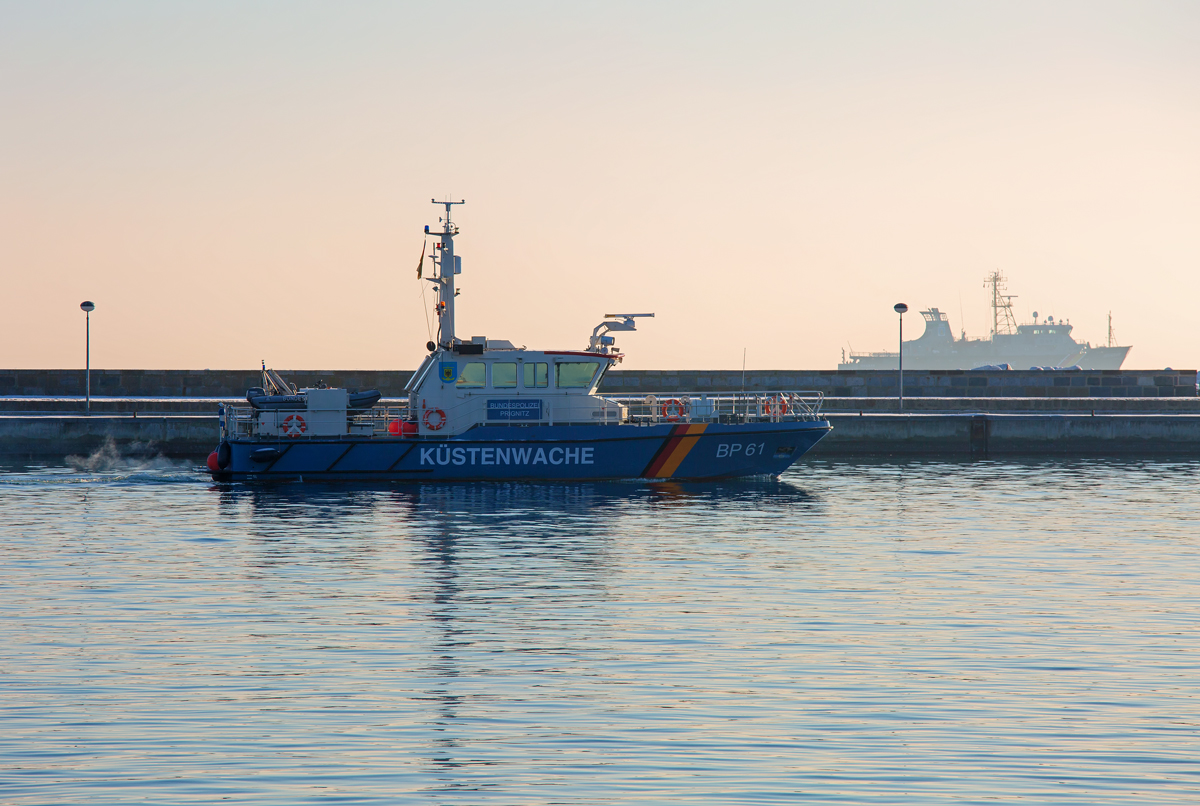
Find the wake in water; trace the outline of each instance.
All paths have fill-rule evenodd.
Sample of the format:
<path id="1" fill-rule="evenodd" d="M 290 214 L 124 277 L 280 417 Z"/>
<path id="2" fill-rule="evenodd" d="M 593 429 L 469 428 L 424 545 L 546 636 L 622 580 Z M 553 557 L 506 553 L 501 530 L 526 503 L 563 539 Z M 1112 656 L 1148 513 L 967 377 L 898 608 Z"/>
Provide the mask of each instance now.
<path id="1" fill-rule="evenodd" d="M 159 470 L 175 470 L 193 467 L 194 463 L 187 461 L 177 461 L 170 459 L 157 450 L 154 443 L 133 442 L 129 444 L 124 455 L 118 448 L 114 440 L 110 435 L 102 445 L 88 456 L 70 455 L 63 459 L 67 466 L 79 472 L 133 472 Z"/>

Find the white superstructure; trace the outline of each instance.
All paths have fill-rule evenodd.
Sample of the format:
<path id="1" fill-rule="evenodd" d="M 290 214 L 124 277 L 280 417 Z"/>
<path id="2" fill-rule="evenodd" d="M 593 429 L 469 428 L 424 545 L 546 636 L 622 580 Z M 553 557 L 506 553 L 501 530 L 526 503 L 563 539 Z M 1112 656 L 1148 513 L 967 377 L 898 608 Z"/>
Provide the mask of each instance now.
<path id="1" fill-rule="evenodd" d="M 595 329 L 584 351 L 541 351 L 516 348 L 508 341 L 476 336 L 465 342 L 456 335 L 455 311 L 456 279 L 462 270 L 462 260 L 454 251 L 454 238 L 460 230 L 452 220 L 452 206 L 463 202 L 430 200 L 445 207 L 441 231 L 424 230 L 437 239 L 433 246 L 434 275 L 426 278 L 437 289 L 438 338 L 429 344 L 430 352 L 407 385 L 410 410 L 415 413 L 420 434 L 459 434 L 478 424 L 538 425 L 576 423 L 599 424 L 619 422 L 626 411 L 621 405 L 594 394 L 605 372 L 622 358 L 609 331 L 636 331 L 636 318 L 654 314 L 609 314 Z"/>
<path id="2" fill-rule="evenodd" d="M 431 276 L 422 277 L 436 288 L 437 341 L 427 342 L 429 352 L 406 386 L 406 397 L 399 404 L 370 405 L 379 398 L 378 392 L 351 394 L 342 389 L 296 389 L 263 365 L 263 388 L 251 391 L 253 418 L 236 409 L 222 410 L 222 432 L 253 438 L 287 438 L 456 437 L 478 426 L 515 427 L 585 425 L 654 425 L 713 421 L 722 418 L 738 422 L 758 418 L 774 423 L 785 419 L 815 419 L 820 407 L 820 395 L 786 392 L 689 397 L 603 396 L 596 393 L 606 372 L 623 359 L 612 333 L 637 331 L 636 320 L 654 313 L 608 314 L 593 330 L 584 350 L 533 350 L 515 347 L 510 341 L 476 336 L 466 340 L 457 336 L 455 318 L 456 280 L 463 267 L 453 242 L 460 229 L 452 222 L 452 208 L 464 201 L 432 201 L 446 208 L 439 232 L 425 226 L 425 234 L 434 239 Z M 372 395 L 371 404 L 355 403 L 363 394 Z"/>

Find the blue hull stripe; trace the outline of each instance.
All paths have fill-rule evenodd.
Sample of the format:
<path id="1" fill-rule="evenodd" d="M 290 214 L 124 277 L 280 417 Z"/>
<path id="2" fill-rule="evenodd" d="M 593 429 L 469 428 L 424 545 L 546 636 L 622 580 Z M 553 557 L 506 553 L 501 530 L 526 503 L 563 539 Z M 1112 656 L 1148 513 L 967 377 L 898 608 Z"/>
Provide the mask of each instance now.
<path id="1" fill-rule="evenodd" d="M 406 451 L 399 456 L 392 464 L 388 469 L 389 471 L 394 470 L 396 466 L 408 456 L 416 446 L 414 444 Z"/>
<path id="2" fill-rule="evenodd" d="M 289 443 L 284 446 L 280 455 L 276 457 L 264 468 L 264 472 L 269 472 L 288 451 L 293 447 L 295 443 Z"/>
<path id="3" fill-rule="evenodd" d="M 350 444 L 343 452 L 326 470 L 331 472 L 337 465 L 350 451 L 354 450 L 356 446 L 354 444 Z"/>

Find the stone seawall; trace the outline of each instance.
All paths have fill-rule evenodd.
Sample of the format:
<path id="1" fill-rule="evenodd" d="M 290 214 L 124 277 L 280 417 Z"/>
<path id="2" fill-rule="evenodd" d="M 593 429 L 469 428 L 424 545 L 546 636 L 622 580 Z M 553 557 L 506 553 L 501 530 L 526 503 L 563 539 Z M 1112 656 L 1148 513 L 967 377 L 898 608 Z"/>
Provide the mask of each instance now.
<path id="1" fill-rule="evenodd" d="M 801 460 L 863 456 L 882 457 L 991 458 L 1040 456 L 1200 458 L 1200 415 L 1094 414 L 865 414 L 833 413 L 827 415 L 834 430 Z M 165 415 L 138 417 L 94 416 L 0 416 L 0 456 L 11 461 L 45 456 L 88 455 L 111 442 L 116 452 L 123 455 L 193 457 L 200 461 L 217 445 L 218 423 L 216 415 L 198 416 Z"/>
<path id="2" fill-rule="evenodd" d="M 247 389 L 261 385 L 261 373 L 257 370 L 193 370 L 93 369 L 91 373 L 91 392 L 93 396 L 150 397 L 206 397 L 243 398 Z M 85 370 L 32 370 L 0 370 L 0 396 L 79 396 L 85 393 Z M 389 396 L 401 395 L 412 372 L 380 370 L 360 371 L 283 371 L 283 375 L 291 382 L 303 387 L 316 385 L 320 380 L 332 386 L 360 389 L 379 389 Z"/>
<path id="3" fill-rule="evenodd" d="M 0 416 L 0 457 L 64 456 L 73 454 L 86 455 L 100 449 L 109 441 L 120 454 L 160 455 L 173 457 L 202 457 L 212 450 L 218 440 L 219 428 L 217 415 L 175 415 L 135 417 L 94 416 Z"/>
<path id="4" fill-rule="evenodd" d="M 1009 457 L 1146 457 L 1200 458 L 1200 415 L 1096 414 L 865 414 L 829 414 L 833 431 L 805 458 L 869 456 L 878 457 L 998 458 Z"/>
<path id="5" fill-rule="evenodd" d="M 902 410 L 896 397 L 824 397 L 823 411 L 830 413 L 947 413 L 960 412 L 1059 413 L 1200 414 L 1200 397 L 1139 397 L 1129 396 L 1107 397 L 947 397 L 906 397 Z M 92 397 L 90 411 L 93 417 L 121 415 L 136 417 L 163 414 L 213 415 L 221 404 L 244 407 L 248 405 L 243 397 L 131 397 Z M 0 397 L 0 415 L 82 415 L 86 412 L 82 397 L 29 397 Z M 379 404 L 389 406 L 401 406 L 404 399 L 384 397 Z M 665 400 L 671 393 L 658 393 Z"/>
<path id="6" fill-rule="evenodd" d="M 904 372 L 905 397 L 994 397 L 1051 398 L 1090 397 L 1196 397 L 1196 370 L 1026 371 L 991 372 L 947 370 Z M 242 397 L 246 389 L 261 383 L 258 370 L 135 370 L 92 370 L 92 394 L 99 396 L 178 397 Z M 896 371 L 879 370 L 838 371 L 834 370 L 759 370 L 745 373 L 744 388 L 748 391 L 785 390 L 814 390 L 831 397 L 893 397 L 898 392 Z M 742 371 L 636 370 L 614 369 L 607 374 L 599 391 L 611 394 L 682 394 L 739 392 L 743 387 Z M 282 370 L 288 380 L 304 388 L 320 382 L 352 389 L 378 389 L 387 397 L 401 396 L 412 372 L 403 370 Z M 71 396 L 84 394 L 84 370 L 0 370 L 0 396 Z"/>
<path id="7" fill-rule="evenodd" d="M 1197 397 L 1196 370 L 1034 371 L 1000 371 L 924 370 L 904 372 L 904 397 L 1011 397 L 1034 398 L 1112 397 Z M 899 390 L 897 372 L 884 370 L 826 371 L 777 370 L 746 372 L 745 391 L 788 390 L 809 390 L 822 392 L 828 397 L 849 398 L 856 397 L 879 398 L 896 396 Z M 614 394 L 736 392 L 743 388 L 741 373 L 716 371 L 630 371 L 612 370 L 605 378 L 600 391 Z"/>

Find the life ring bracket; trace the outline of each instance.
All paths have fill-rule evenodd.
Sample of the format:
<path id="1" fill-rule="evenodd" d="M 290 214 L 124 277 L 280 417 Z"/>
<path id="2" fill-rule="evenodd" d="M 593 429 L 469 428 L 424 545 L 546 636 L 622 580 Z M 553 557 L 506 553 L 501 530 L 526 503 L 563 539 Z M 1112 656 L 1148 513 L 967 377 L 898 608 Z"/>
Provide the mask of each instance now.
<path id="1" fill-rule="evenodd" d="M 436 431 L 442 429 L 448 421 L 447 416 L 443 410 L 439 408 L 431 408 L 425 410 L 422 420 L 427 429 L 431 431 Z M 431 422 L 431 417 L 436 418 L 434 422 Z"/>
<path id="2" fill-rule="evenodd" d="M 307 429 L 307 425 L 303 417 L 298 414 L 291 414 L 284 419 L 281 425 L 283 435 L 292 438 L 296 438 L 305 433 Z"/>
<path id="3" fill-rule="evenodd" d="M 690 410 L 690 406 L 689 402 L 674 398 L 670 398 L 663 401 L 661 405 L 661 412 L 663 419 L 669 422 L 676 422 L 687 415 Z"/>

